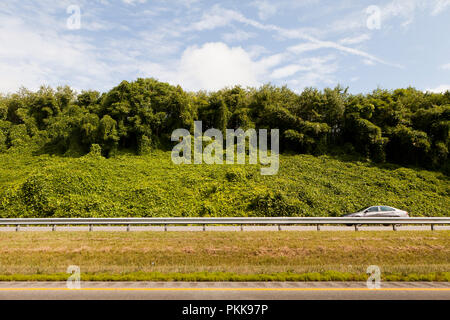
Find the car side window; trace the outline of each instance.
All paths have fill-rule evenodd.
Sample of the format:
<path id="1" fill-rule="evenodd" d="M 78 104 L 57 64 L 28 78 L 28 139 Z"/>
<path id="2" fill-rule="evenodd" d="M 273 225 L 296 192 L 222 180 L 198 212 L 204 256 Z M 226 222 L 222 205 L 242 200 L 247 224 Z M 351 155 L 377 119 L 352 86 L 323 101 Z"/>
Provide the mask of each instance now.
<path id="1" fill-rule="evenodd" d="M 371 207 L 367 210 L 365 211 L 368 212 L 378 212 L 378 208 L 376 205 L 375 207 Z"/>
<path id="2" fill-rule="evenodd" d="M 381 211 L 395 211 L 393 208 L 385 206 L 381 206 L 380 209 L 381 207 Z"/>

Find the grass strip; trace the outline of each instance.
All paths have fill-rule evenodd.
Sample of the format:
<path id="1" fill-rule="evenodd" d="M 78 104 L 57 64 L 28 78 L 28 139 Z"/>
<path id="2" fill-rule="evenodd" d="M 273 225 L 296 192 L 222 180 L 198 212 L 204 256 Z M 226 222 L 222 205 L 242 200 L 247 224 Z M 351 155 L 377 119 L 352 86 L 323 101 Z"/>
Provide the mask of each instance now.
<path id="1" fill-rule="evenodd" d="M 221 272 L 216 272 L 178 273 L 140 272 L 120 274 L 110 274 L 106 273 L 96 274 L 81 274 L 81 281 L 180 281 L 197 281 L 202 282 L 212 281 L 216 282 L 225 281 L 244 281 L 248 282 L 257 281 L 352 281 L 366 281 L 369 275 L 365 274 L 349 273 L 333 271 L 318 273 L 304 273 L 300 274 L 290 273 L 256 274 L 240 274 Z M 382 281 L 429 281 L 450 282 L 450 272 L 441 272 L 439 273 L 417 274 L 387 274 L 382 276 Z M 22 274 L 0 275 L 0 281 L 66 281 L 69 275 L 65 273 L 58 273 L 56 274 Z"/>
<path id="2" fill-rule="evenodd" d="M 435 231 L 371 231 L 349 232 L 318 231 L 193 232 L 0 232 L 0 280 L 67 280 L 67 267 L 73 265 L 80 266 L 82 280 L 113 281 L 266 281 L 361 281 L 367 279 L 367 266 L 374 265 L 380 266 L 382 278 L 388 281 L 448 281 L 450 268 L 450 231 Z"/>

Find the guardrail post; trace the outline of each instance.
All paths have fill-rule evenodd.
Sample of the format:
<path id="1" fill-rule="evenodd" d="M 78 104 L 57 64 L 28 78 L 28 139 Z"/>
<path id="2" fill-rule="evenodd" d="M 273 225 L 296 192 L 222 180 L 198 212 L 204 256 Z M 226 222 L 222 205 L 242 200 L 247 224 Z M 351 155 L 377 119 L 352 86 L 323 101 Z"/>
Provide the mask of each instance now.
<path id="1" fill-rule="evenodd" d="M 127 232 L 129 232 L 131 228 L 130 224 L 128 224 L 127 227 Z"/>
<path id="2" fill-rule="evenodd" d="M 243 225 L 241 223 L 240 227 L 240 231 L 244 231 Z"/>
<path id="3" fill-rule="evenodd" d="M 355 231 L 358 231 L 359 229 L 358 225 L 356 224 L 354 225 Z"/>
<path id="4" fill-rule="evenodd" d="M 93 225 L 91 225 L 93 224 L 89 225 L 89 231 L 92 232 L 93 230 Z"/>
<path id="5" fill-rule="evenodd" d="M 394 223 L 392 226 L 393 227 L 393 231 L 397 231 L 397 227 Z"/>
<path id="6" fill-rule="evenodd" d="M 278 225 L 278 231 L 281 231 L 281 225 Z"/>
<path id="7" fill-rule="evenodd" d="M 434 231 L 435 230 L 434 225 L 435 224 L 431 224 L 431 231 Z"/>
<path id="8" fill-rule="evenodd" d="M 52 231 L 56 231 L 56 225 L 53 225 L 52 227 Z"/>
<path id="9" fill-rule="evenodd" d="M 164 227 L 164 231 L 167 231 L 167 224 L 165 224 Z"/>
<path id="10" fill-rule="evenodd" d="M 206 231 L 206 226 L 207 225 L 203 224 L 203 231 Z"/>
<path id="11" fill-rule="evenodd" d="M 320 231 L 320 226 L 321 225 L 317 224 L 317 231 Z"/>
<path id="12" fill-rule="evenodd" d="M 20 225 L 16 225 L 16 232 L 20 231 Z"/>

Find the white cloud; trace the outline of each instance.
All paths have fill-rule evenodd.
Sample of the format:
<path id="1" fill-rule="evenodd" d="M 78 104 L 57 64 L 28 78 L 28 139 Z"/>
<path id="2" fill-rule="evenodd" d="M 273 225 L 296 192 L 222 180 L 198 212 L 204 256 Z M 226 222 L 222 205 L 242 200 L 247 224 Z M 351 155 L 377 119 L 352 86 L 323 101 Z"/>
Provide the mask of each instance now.
<path id="1" fill-rule="evenodd" d="M 437 93 L 443 93 L 447 91 L 450 91 L 450 84 L 444 84 L 434 88 L 430 88 L 425 90 L 427 91 Z"/>
<path id="2" fill-rule="evenodd" d="M 272 72 L 270 77 L 274 79 L 278 79 L 287 78 L 292 76 L 300 72 L 304 72 L 301 77 L 311 77 L 315 75 L 317 79 L 326 79 L 329 75 L 333 73 L 337 70 L 337 66 L 334 61 L 335 57 L 331 55 L 329 56 L 321 57 L 317 57 L 307 58 L 299 60 L 296 64 L 291 64 L 276 69 Z M 333 61 L 332 64 L 328 62 Z"/>
<path id="3" fill-rule="evenodd" d="M 305 52 L 317 50 L 325 47 L 324 45 L 320 43 L 310 42 L 304 42 L 306 43 L 301 43 L 297 45 L 293 46 L 287 48 L 287 50 L 297 54 L 300 54 Z"/>
<path id="4" fill-rule="evenodd" d="M 381 13 L 382 23 L 392 18 L 397 17 L 403 19 L 402 26 L 407 26 L 411 24 L 414 20 L 416 12 L 418 11 L 422 12 L 427 11 L 432 15 L 437 15 L 441 13 L 447 9 L 447 7 L 450 7 L 450 0 L 393 0 L 386 5 L 381 7 Z"/>
<path id="5" fill-rule="evenodd" d="M 441 13 L 442 12 L 448 8 L 446 7 L 450 7 L 450 0 L 438 0 L 436 1 L 435 1 L 432 12 L 432 15 L 436 15 Z"/>
<path id="6" fill-rule="evenodd" d="M 225 9 L 218 5 L 215 5 L 210 11 L 204 14 L 201 20 L 191 25 L 188 29 L 200 31 L 201 30 L 210 30 L 229 25 L 234 21 L 242 23 L 267 32 L 274 32 L 287 39 L 299 39 L 308 41 L 308 43 L 301 44 L 297 46 L 291 46 L 288 50 L 298 53 L 315 50 L 322 48 L 334 49 L 343 52 L 363 57 L 372 61 L 395 67 L 403 67 L 399 65 L 390 63 L 383 60 L 361 50 L 348 47 L 333 41 L 322 41 L 313 36 L 304 29 L 287 29 L 271 24 L 263 24 L 257 21 L 247 18 L 237 11 Z"/>
<path id="7" fill-rule="evenodd" d="M 124 3 L 129 4 L 134 4 L 138 3 L 142 4 L 146 2 L 146 0 L 122 0 Z"/>
<path id="8" fill-rule="evenodd" d="M 363 42 L 369 40 L 372 33 L 366 29 L 353 30 L 342 37 L 342 30 L 335 31 L 333 38 L 329 25 L 319 29 L 313 25 L 323 25 L 320 19 L 331 12 L 322 12 L 311 27 L 307 29 L 308 19 L 299 18 L 306 27 L 287 28 L 248 18 L 239 12 L 214 5 L 208 9 L 209 4 L 189 7 L 198 0 L 177 0 L 175 5 L 165 3 L 163 8 L 149 9 L 151 2 L 147 1 L 147 10 L 137 10 L 133 5 L 146 1 L 140 0 L 105 1 L 105 8 L 83 0 L 77 0 L 82 8 L 82 30 L 71 32 L 65 29 L 66 18 L 64 5 L 72 1 L 66 0 L 56 5 L 49 0 L 42 0 L 39 4 L 43 10 L 31 1 L 24 1 L 17 5 L 11 0 L 0 12 L 0 42 L 8 45 L 0 51 L 0 72 L 3 76 L 0 80 L 0 91 L 15 90 L 21 85 L 33 88 L 41 84 L 57 85 L 66 83 L 78 88 L 108 89 L 122 79 L 131 80 L 137 76 L 153 76 L 191 90 L 205 89 L 212 90 L 236 84 L 255 86 L 268 81 L 284 82 L 297 86 L 321 85 L 333 83 L 338 64 L 338 59 L 320 60 L 322 55 L 336 52 L 359 57 L 362 64 L 374 65 L 380 63 L 399 67 L 363 50 Z M 433 7 L 439 13 L 446 9 L 450 0 L 429 0 L 429 5 L 423 0 L 410 0 L 415 4 L 411 5 L 399 0 L 387 0 L 385 21 L 394 17 L 407 24 L 419 7 L 427 8 L 429 14 Z M 267 19 L 275 12 L 281 18 L 284 10 L 290 10 L 299 3 L 311 3 L 317 0 L 281 0 L 275 4 L 266 0 L 252 2 L 260 5 L 259 10 L 253 10 L 262 19 Z M 350 8 L 339 7 L 342 11 L 357 8 L 355 24 L 362 28 L 366 17 L 360 5 L 351 4 Z M 108 11 L 118 4 L 125 14 L 121 19 L 112 19 Z M 353 24 L 353 19 L 344 19 L 341 26 Z M 450 70 L 450 64 L 440 66 L 444 70 Z M 265 5 L 278 8 L 263 10 Z M 164 18 L 158 15 L 164 11 Z M 290 26 L 292 21 L 286 21 Z"/>
<path id="9" fill-rule="evenodd" d="M 389 3 L 381 8 L 381 24 L 384 21 L 393 17 L 399 17 L 403 19 L 402 26 L 406 26 L 412 23 L 414 19 L 415 12 L 417 7 L 422 5 L 422 1 L 410 0 L 394 0 Z"/>
<path id="10" fill-rule="evenodd" d="M 373 3 L 379 7 L 381 16 L 381 28 L 384 29 L 391 28 L 394 22 L 400 22 L 401 26 L 406 28 L 413 23 L 416 15 L 418 13 L 422 15 L 426 14 L 430 14 L 433 16 L 440 14 L 450 7 L 450 0 L 392 0 L 382 4 Z M 367 21 L 368 15 L 366 11 L 365 11 L 367 7 L 356 6 L 353 8 L 349 5 L 350 10 L 342 17 L 331 22 L 327 31 L 330 32 L 348 32 L 358 30 L 363 30 L 367 31 Z"/>
<path id="11" fill-rule="evenodd" d="M 446 63 L 448 64 L 441 65 L 440 68 L 441 69 L 446 70 L 450 70 L 450 63 Z"/>
<path id="12" fill-rule="evenodd" d="M 366 65 L 372 66 L 376 64 L 371 60 L 369 59 L 363 59 L 363 63 Z"/>
<path id="13" fill-rule="evenodd" d="M 378 62 L 383 64 L 401 68 L 402 66 L 394 64 L 389 63 L 372 55 L 361 50 L 348 47 L 332 41 L 322 41 L 314 38 L 310 36 L 304 36 L 302 37 L 310 41 L 293 46 L 287 48 L 287 50 L 294 53 L 299 54 L 309 51 L 312 51 L 325 48 L 331 48 L 346 53 L 359 56 L 372 63 Z"/>
<path id="14" fill-rule="evenodd" d="M 205 12 L 200 20 L 194 23 L 189 27 L 188 27 L 186 31 L 193 30 L 197 31 L 210 30 L 220 27 L 228 26 L 232 21 L 241 21 L 244 17 L 239 13 L 235 11 L 231 10 L 225 9 L 215 4 L 210 11 Z"/>
<path id="15" fill-rule="evenodd" d="M 296 64 L 292 64 L 275 69 L 270 76 L 272 79 L 283 79 L 293 77 L 292 79 L 288 81 L 290 84 L 294 84 L 297 88 L 300 84 L 304 89 L 304 87 L 317 85 L 319 82 L 328 83 L 332 83 L 334 78 L 333 74 L 337 71 L 338 67 L 335 61 L 335 56 L 331 55 L 327 56 L 307 58 L 299 60 Z"/>
<path id="16" fill-rule="evenodd" d="M 284 53 L 277 53 L 279 54 L 275 54 L 262 58 L 258 61 L 258 64 L 262 70 L 267 70 L 276 66 L 280 64 L 286 60 L 286 54 Z"/>
<path id="17" fill-rule="evenodd" d="M 248 53 L 240 47 L 228 47 L 226 44 L 219 42 L 214 43 L 207 43 L 200 47 L 196 46 L 191 46 L 185 50 L 179 62 L 179 67 L 173 75 L 175 83 L 180 83 L 188 90 L 196 90 L 200 89 L 211 90 L 217 90 L 227 86 L 239 85 L 246 86 L 259 86 L 258 75 L 262 71 L 258 64 L 253 61 Z"/>
<path id="18" fill-rule="evenodd" d="M 98 76 L 108 74 L 107 70 L 95 52 L 95 48 L 87 42 L 71 33 L 65 33 L 61 34 L 54 30 L 45 28 L 38 31 L 20 18 L 0 15 L 2 22 L 0 29 L 0 42 L 8 45 L 7 50 L 0 51 L 0 74 L 4 75 L 0 79 L 0 90 L 9 92 L 17 90 L 20 86 L 25 86 L 31 89 L 35 89 L 43 84 L 48 84 L 53 86 L 76 82 L 76 87 L 86 87 L 98 80 Z M 90 78 L 90 82 L 86 82 L 86 78 Z"/>
<path id="19" fill-rule="evenodd" d="M 142 76 L 152 76 L 175 85 L 180 84 L 184 89 L 192 91 L 203 90 L 207 90 L 212 91 L 235 85 L 250 86 L 254 87 L 274 79 L 271 74 L 271 70 L 282 63 L 286 57 L 285 53 L 280 53 L 271 55 L 255 60 L 251 53 L 240 47 L 230 47 L 221 42 L 213 42 L 198 46 L 190 46 L 183 53 L 180 59 L 164 64 L 148 63 L 140 64 L 139 68 L 142 72 Z"/>
<path id="20" fill-rule="evenodd" d="M 276 14 L 278 10 L 275 0 L 270 2 L 266 0 L 259 0 L 251 3 L 254 6 L 258 9 L 258 17 L 263 20 L 264 20 Z"/>
<path id="21" fill-rule="evenodd" d="M 367 15 L 359 11 L 354 11 L 350 13 L 331 22 L 328 27 L 328 32 L 335 32 L 340 33 L 344 32 L 348 33 L 357 30 L 362 30 L 368 28 L 366 27 L 367 23 L 366 24 Z"/>
<path id="22" fill-rule="evenodd" d="M 284 66 L 280 68 L 276 69 L 272 72 L 271 77 L 275 79 L 286 78 L 291 76 L 302 70 L 306 70 L 304 66 L 299 65 L 295 64 L 289 64 L 291 65 Z"/>
<path id="23" fill-rule="evenodd" d="M 255 58 L 257 58 L 265 54 L 269 54 L 270 52 L 268 49 L 263 46 L 259 45 L 253 45 L 248 48 L 248 52 L 250 56 L 254 59 Z"/>
<path id="24" fill-rule="evenodd" d="M 305 60 L 301 62 L 308 70 L 304 72 L 297 74 L 291 79 L 286 82 L 294 91 L 298 92 L 302 90 L 307 87 L 314 87 L 320 84 L 324 84 L 328 86 L 332 86 L 338 84 L 333 74 L 337 71 L 338 67 L 334 60 L 334 56 L 327 56 L 325 57 L 320 57 L 310 58 Z"/>
<path id="25" fill-rule="evenodd" d="M 368 40 L 371 38 L 369 34 L 363 34 L 353 37 L 349 37 L 339 40 L 339 43 L 344 45 L 348 45 L 360 43 Z"/>
<path id="26" fill-rule="evenodd" d="M 248 32 L 241 30 L 235 30 L 234 32 L 226 33 L 222 35 L 222 38 L 227 42 L 241 42 L 247 40 L 256 36 L 256 34 L 254 33 Z"/>

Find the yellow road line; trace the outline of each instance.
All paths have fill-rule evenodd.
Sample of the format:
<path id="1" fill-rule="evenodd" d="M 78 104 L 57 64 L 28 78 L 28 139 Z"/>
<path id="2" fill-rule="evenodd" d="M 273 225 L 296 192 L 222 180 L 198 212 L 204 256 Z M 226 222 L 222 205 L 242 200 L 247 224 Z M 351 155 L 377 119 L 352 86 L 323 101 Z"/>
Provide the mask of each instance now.
<path id="1" fill-rule="evenodd" d="M 372 292 L 379 291 L 450 291 L 450 288 L 382 288 L 378 289 L 360 288 L 82 288 L 78 289 L 58 288 L 0 288 L 0 291 L 72 291 L 374 291 Z"/>

